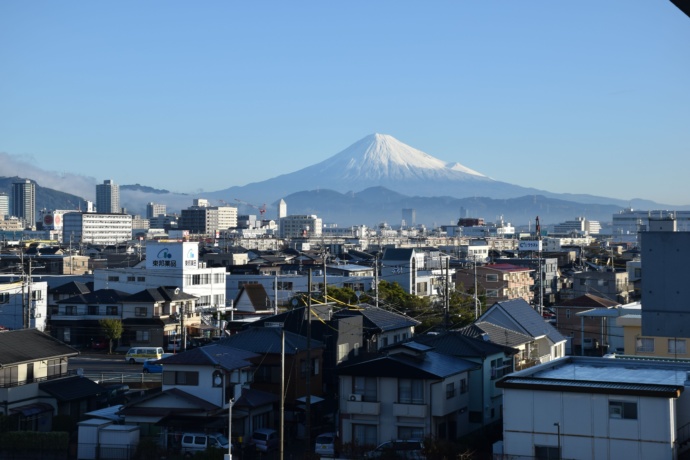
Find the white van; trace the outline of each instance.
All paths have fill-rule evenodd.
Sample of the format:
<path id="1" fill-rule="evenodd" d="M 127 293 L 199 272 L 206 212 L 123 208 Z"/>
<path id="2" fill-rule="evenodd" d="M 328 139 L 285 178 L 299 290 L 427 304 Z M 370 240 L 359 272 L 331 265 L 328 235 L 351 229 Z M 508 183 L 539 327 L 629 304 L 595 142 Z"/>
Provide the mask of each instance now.
<path id="1" fill-rule="evenodd" d="M 138 363 L 142 363 L 148 359 L 162 359 L 164 351 L 162 347 L 131 347 L 125 356 L 125 361 L 131 364 Z"/>
<path id="2" fill-rule="evenodd" d="M 228 438 L 224 435 L 220 433 L 183 433 L 180 446 L 185 458 L 192 458 L 195 452 L 205 450 L 208 448 L 214 448 L 227 451 L 229 443 Z"/>

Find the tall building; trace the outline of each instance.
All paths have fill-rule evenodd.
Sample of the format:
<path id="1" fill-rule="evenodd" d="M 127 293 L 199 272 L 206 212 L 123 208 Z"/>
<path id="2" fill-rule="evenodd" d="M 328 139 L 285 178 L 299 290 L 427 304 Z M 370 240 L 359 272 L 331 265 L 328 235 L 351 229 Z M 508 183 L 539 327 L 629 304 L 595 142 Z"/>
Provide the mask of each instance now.
<path id="1" fill-rule="evenodd" d="M 166 204 L 160 204 L 151 202 L 147 204 L 146 211 L 146 218 L 149 219 L 155 218 L 162 215 L 165 215 L 167 211 Z"/>
<path id="2" fill-rule="evenodd" d="M 195 205 L 189 208 L 181 210 L 181 214 L 178 223 L 178 228 L 184 230 L 189 230 L 190 233 L 197 234 L 211 235 L 219 231 L 237 227 L 237 207 L 223 206 L 214 207 L 208 206 L 208 201 L 203 199 L 194 200 Z"/>
<path id="3" fill-rule="evenodd" d="M 406 209 L 402 209 L 402 218 L 405 223 L 406 226 L 410 227 L 414 227 L 416 224 L 416 210 L 412 208 L 404 208 Z"/>
<path id="4" fill-rule="evenodd" d="M 279 221 L 282 217 L 287 217 L 287 206 L 286 202 L 282 199 L 279 201 L 278 208 L 278 215 L 277 217 Z"/>
<path id="5" fill-rule="evenodd" d="M 70 212 L 63 215 L 63 241 L 81 242 L 99 245 L 114 245 L 123 242 L 128 241 L 132 239 L 132 216 L 127 214 Z"/>
<path id="6" fill-rule="evenodd" d="M 290 215 L 280 219 L 280 238 L 287 238 L 314 237 L 320 237 L 322 234 L 323 225 L 322 220 L 315 215 Z"/>
<path id="7" fill-rule="evenodd" d="M 0 192 L 0 218 L 5 218 L 9 217 L 10 213 L 9 206 L 10 200 L 9 196 L 5 193 L 4 192 Z"/>
<path id="8" fill-rule="evenodd" d="M 24 220 L 26 226 L 34 227 L 36 222 L 35 207 L 35 184 L 28 180 L 12 183 L 11 214 L 19 218 Z"/>
<path id="9" fill-rule="evenodd" d="M 104 183 L 96 185 L 96 210 L 100 213 L 119 213 L 121 212 L 119 200 L 119 186 L 111 180 L 104 180 Z"/>

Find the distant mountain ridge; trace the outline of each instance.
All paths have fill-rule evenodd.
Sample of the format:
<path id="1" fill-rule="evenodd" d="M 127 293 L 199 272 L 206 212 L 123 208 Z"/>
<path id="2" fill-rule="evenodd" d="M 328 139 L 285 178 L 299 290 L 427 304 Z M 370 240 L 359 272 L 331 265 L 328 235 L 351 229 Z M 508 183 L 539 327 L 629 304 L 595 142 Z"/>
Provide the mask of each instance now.
<path id="1" fill-rule="evenodd" d="M 417 222 L 429 225 L 456 222 L 463 208 L 471 216 L 493 221 L 501 217 L 510 223 L 531 222 L 538 214 L 543 224 L 556 223 L 582 216 L 591 220 L 610 221 L 612 214 L 623 208 L 630 207 L 641 209 L 688 209 L 688 206 L 667 207 L 648 200 L 621 200 L 585 194 L 557 194 L 535 188 L 523 187 L 495 180 L 458 162 L 445 162 L 385 134 L 371 134 L 320 163 L 266 180 L 213 192 L 200 192 L 194 195 L 174 193 L 137 184 L 120 186 L 120 205 L 130 213 L 144 215 L 147 202 L 165 204 L 170 212 L 176 212 L 192 205 L 193 198 L 207 198 L 213 206 L 228 203 L 238 205 L 240 213 L 257 214 L 257 210 L 239 203 L 267 204 L 266 218 L 277 218 L 277 201 L 285 198 L 289 214 L 316 214 L 327 222 L 343 225 L 372 224 L 382 222 L 399 223 L 403 207 L 416 209 Z M 85 199 L 39 186 L 37 190 L 37 209 L 85 209 Z M 0 191 L 10 192 L 12 183 L 20 178 L 0 178 Z"/>

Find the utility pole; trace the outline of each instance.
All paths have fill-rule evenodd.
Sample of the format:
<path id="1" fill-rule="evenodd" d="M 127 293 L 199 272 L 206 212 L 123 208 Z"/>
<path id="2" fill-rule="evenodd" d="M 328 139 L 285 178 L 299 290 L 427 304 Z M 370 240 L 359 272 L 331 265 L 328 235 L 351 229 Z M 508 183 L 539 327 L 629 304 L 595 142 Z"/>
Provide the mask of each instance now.
<path id="1" fill-rule="evenodd" d="M 374 287 L 375 297 L 375 305 L 378 309 L 379 305 L 379 291 L 378 270 L 378 266 L 379 268 L 378 259 L 378 254 L 376 254 L 375 257 L 375 283 Z"/>
<path id="2" fill-rule="evenodd" d="M 306 440 L 306 449 L 311 449 L 311 412 L 310 408 L 311 402 L 311 324 L 311 314 L 312 300 L 311 296 L 312 278 L 312 271 L 310 267 L 308 274 L 308 282 L 307 323 L 307 336 L 306 340 L 307 352 L 306 375 L 306 407 L 305 411 L 306 425 L 305 442 Z"/>

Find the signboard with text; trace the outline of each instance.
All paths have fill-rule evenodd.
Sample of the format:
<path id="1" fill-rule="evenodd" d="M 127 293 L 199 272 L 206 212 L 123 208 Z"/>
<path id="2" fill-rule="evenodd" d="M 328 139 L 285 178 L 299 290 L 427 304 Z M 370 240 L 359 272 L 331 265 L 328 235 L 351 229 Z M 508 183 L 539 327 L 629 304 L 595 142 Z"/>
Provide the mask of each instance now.
<path id="1" fill-rule="evenodd" d="M 146 269 L 194 269 L 198 268 L 198 244 L 193 242 L 149 242 L 146 246 Z"/>
<path id="2" fill-rule="evenodd" d="M 542 240 L 519 240 L 518 251 L 542 251 Z"/>

